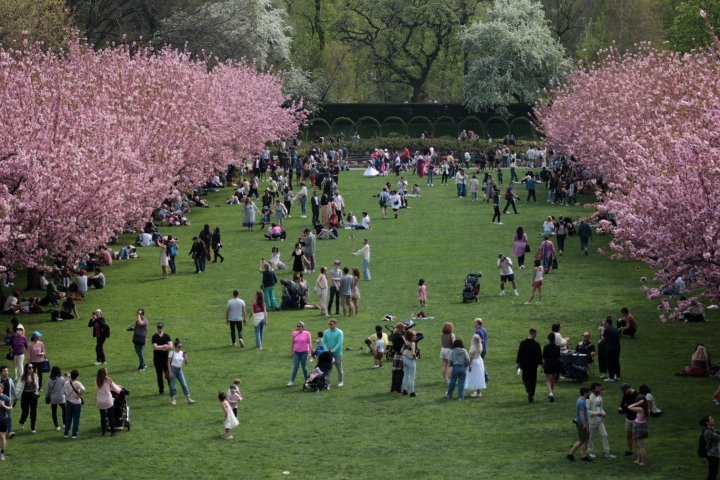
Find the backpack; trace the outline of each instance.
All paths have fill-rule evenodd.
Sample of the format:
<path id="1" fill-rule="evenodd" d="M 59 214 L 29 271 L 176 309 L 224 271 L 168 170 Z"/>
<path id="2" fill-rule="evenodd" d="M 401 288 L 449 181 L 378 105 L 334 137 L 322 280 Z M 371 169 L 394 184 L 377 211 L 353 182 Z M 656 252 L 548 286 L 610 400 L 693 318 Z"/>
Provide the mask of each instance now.
<path id="1" fill-rule="evenodd" d="M 567 234 L 566 230 L 566 226 L 564 220 L 563 222 L 559 222 L 558 227 L 557 234 L 560 235 L 565 235 Z"/>
<path id="2" fill-rule="evenodd" d="M 177 246 L 176 244 L 172 244 L 170 247 L 170 254 L 172 257 L 177 256 L 178 250 Z"/>
<path id="3" fill-rule="evenodd" d="M 707 448 L 706 442 L 704 436 L 704 430 L 699 439 L 698 454 L 699 458 L 706 458 L 708 457 Z"/>
<path id="4" fill-rule="evenodd" d="M 504 196 L 505 199 L 509 199 L 510 194 L 509 189 L 510 188 L 507 188 L 505 193 Z"/>

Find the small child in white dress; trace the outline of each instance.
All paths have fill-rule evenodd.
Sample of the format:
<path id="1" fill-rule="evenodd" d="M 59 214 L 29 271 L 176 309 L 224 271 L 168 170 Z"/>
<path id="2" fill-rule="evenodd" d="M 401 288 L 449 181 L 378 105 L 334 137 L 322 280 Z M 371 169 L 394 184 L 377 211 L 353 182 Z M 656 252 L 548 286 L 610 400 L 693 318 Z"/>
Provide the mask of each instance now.
<path id="1" fill-rule="evenodd" d="M 219 391 L 218 397 L 221 402 L 224 412 L 224 426 L 225 428 L 224 435 L 226 435 L 228 440 L 233 439 L 233 437 L 230 433 L 231 429 L 239 425 L 239 422 L 233 412 L 227 399 L 227 396 L 225 392 Z"/>

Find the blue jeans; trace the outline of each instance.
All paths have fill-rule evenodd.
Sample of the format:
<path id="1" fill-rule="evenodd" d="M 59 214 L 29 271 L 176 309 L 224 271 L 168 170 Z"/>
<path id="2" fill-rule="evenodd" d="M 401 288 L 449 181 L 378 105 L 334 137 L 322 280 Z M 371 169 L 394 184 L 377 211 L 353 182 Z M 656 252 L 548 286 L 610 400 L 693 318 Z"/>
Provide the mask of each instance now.
<path id="1" fill-rule="evenodd" d="M 371 275 L 369 269 L 370 260 L 365 260 L 364 258 L 363 263 L 363 275 L 365 280 L 371 280 Z"/>
<path id="2" fill-rule="evenodd" d="M 460 184 L 458 184 L 456 185 L 457 189 L 457 196 L 460 197 L 462 196 L 462 185 Z"/>
<path id="3" fill-rule="evenodd" d="M 302 216 L 306 216 L 306 209 L 307 197 L 305 196 L 304 195 L 301 199 L 301 212 Z"/>
<path id="4" fill-rule="evenodd" d="M 11 411 L 7 411 L 6 413 L 7 423 L 7 433 L 9 433 L 13 431 L 12 427 L 13 427 L 12 417 L 12 413 Z"/>
<path id="5" fill-rule="evenodd" d="M 434 172 L 432 168 L 428 171 L 427 175 L 428 179 L 427 181 L 427 185 L 431 185 L 433 182 Z"/>
<path id="6" fill-rule="evenodd" d="M 463 365 L 455 365 L 452 369 L 451 379 L 449 383 L 447 395 L 451 399 L 454 390 L 456 382 L 458 382 L 458 399 L 464 399 L 466 373 L 467 367 Z"/>
<path id="7" fill-rule="evenodd" d="M 139 359 L 139 367 L 142 368 L 146 366 L 144 358 L 144 344 L 135 344 L 135 351 Z"/>
<path id="8" fill-rule="evenodd" d="M 402 389 L 403 391 L 407 390 L 411 393 L 415 391 L 414 386 L 416 371 L 416 360 L 403 357 L 403 368 L 404 374 L 402 382 Z"/>
<path id="9" fill-rule="evenodd" d="M 175 258 L 174 256 L 170 256 L 169 258 L 168 256 L 168 264 L 171 270 L 172 275 L 173 274 L 176 274 L 176 267 Z"/>
<path id="10" fill-rule="evenodd" d="M 176 380 L 180 382 L 183 392 L 186 397 L 190 397 L 190 393 L 185 380 L 182 368 L 178 368 L 172 367 L 171 369 L 172 373 L 172 377 L 169 381 L 170 391 L 170 397 L 175 397 L 176 393 L 175 384 Z"/>
<path id="11" fill-rule="evenodd" d="M 586 239 L 580 238 L 581 250 L 584 251 L 588 249 L 588 245 L 589 239 Z"/>
<path id="12" fill-rule="evenodd" d="M 206 264 L 207 258 L 208 257 L 204 256 L 198 259 L 198 267 L 200 271 L 205 271 L 206 269 Z"/>
<path id="13" fill-rule="evenodd" d="M 510 169 L 511 173 L 511 178 L 510 180 L 514 182 L 518 182 L 519 180 L 516 173 L 516 169 L 514 168 L 512 168 Z"/>
<path id="14" fill-rule="evenodd" d="M 69 431 L 72 423 L 72 436 L 77 436 L 78 432 L 79 425 L 81 413 L 81 409 L 82 405 L 73 403 L 69 401 L 66 401 L 66 411 L 64 435 L 67 436 Z"/>
<path id="15" fill-rule="evenodd" d="M 303 373 L 306 381 L 308 377 L 307 364 L 308 351 L 304 352 L 293 352 L 293 370 L 291 378 L 291 381 L 294 382 L 296 378 L 298 369 L 300 365 L 302 365 Z"/>
<path id="16" fill-rule="evenodd" d="M 261 349 L 262 348 L 262 344 L 264 328 L 266 322 L 264 319 L 261 323 L 256 326 L 254 326 L 255 332 L 256 347 Z"/>
<path id="17" fill-rule="evenodd" d="M 264 298 L 266 302 L 267 305 L 271 308 L 279 308 L 276 300 L 274 294 L 274 286 L 270 286 L 272 287 L 265 287 L 263 288 Z"/>

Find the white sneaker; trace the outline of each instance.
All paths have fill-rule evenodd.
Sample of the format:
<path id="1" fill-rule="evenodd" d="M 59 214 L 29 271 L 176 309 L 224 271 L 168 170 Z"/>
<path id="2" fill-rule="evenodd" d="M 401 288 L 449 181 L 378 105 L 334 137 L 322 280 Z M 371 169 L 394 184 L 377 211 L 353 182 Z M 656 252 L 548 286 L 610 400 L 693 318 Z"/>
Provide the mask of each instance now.
<path id="1" fill-rule="evenodd" d="M 61 427 L 59 426 L 55 428 L 57 429 L 55 430 L 60 431 L 61 429 Z"/>
<path id="2" fill-rule="evenodd" d="M 228 435 L 227 438 L 227 440 L 232 440 L 234 437 L 232 435 Z"/>
<path id="3" fill-rule="evenodd" d="M 504 291 L 500 291 L 502 292 L 498 295 L 501 296 L 505 296 L 505 292 Z"/>
<path id="4" fill-rule="evenodd" d="M 5 460 L 5 456 L 4 454 L 0 454 L 0 461 L 4 461 Z"/>
<path id="5" fill-rule="evenodd" d="M 497 222 L 498 225 L 503 225 L 503 223 L 501 222 Z"/>
<path id="6" fill-rule="evenodd" d="M 516 291 L 514 291 L 514 296 L 519 296 L 519 293 Z"/>
<path id="7" fill-rule="evenodd" d="M 290 387 L 294 386 L 294 382 L 290 381 L 287 385 L 289 387 Z"/>
<path id="8" fill-rule="evenodd" d="M 339 387 L 343 387 L 344 386 L 344 382 L 339 382 L 337 386 Z"/>
<path id="9" fill-rule="evenodd" d="M 374 369 L 380 368 L 380 366 L 378 365 L 374 365 L 373 368 Z"/>
<path id="10" fill-rule="evenodd" d="M 101 365 L 101 362 L 96 362 L 98 361 L 94 362 L 95 367 L 96 366 Z"/>
<path id="11" fill-rule="evenodd" d="M 531 305 L 531 302 L 528 301 L 528 302 L 523 303 L 526 305 Z"/>

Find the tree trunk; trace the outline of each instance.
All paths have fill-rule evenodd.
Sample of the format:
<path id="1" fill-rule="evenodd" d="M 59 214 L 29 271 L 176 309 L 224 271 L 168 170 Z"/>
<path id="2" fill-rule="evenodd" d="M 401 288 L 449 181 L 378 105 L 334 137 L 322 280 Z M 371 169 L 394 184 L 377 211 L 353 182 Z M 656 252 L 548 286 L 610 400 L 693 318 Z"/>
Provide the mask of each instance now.
<path id="1" fill-rule="evenodd" d="M 423 100 L 422 95 L 422 91 L 423 83 L 425 82 L 419 82 L 411 84 L 411 85 L 413 89 L 413 93 L 411 99 L 411 103 L 419 103 Z"/>
<path id="2" fill-rule="evenodd" d="M 26 290 L 39 290 L 40 288 L 39 277 L 40 279 L 39 270 L 36 268 L 27 268 L 27 274 L 26 279 L 27 283 L 25 289 Z"/>
<path id="3" fill-rule="evenodd" d="M 314 21 L 315 25 L 315 29 L 318 35 L 319 45 L 319 49 L 322 53 L 325 47 L 325 39 L 324 30 L 321 24 L 321 18 L 320 20 L 321 12 L 321 0 L 315 0 L 315 19 Z"/>

